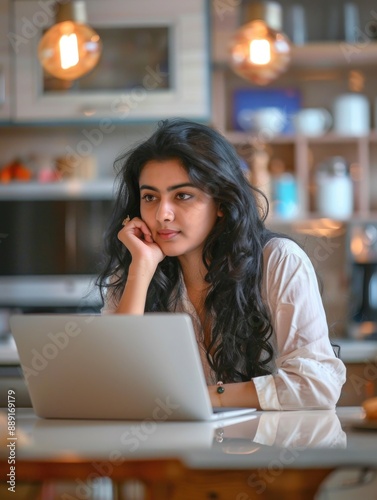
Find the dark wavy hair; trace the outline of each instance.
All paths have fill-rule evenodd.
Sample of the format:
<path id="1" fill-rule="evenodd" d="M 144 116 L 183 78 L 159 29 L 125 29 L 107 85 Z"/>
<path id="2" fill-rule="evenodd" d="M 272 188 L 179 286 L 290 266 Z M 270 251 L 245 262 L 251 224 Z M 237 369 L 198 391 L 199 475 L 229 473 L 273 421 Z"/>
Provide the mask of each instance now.
<path id="1" fill-rule="evenodd" d="M 179 159 L 193 184 L 211 196 L 218 204 L 223 213 L 205 241 L 202 258 L 207 271 L 205 278 L 209 285 L 209 291 L 205 299 L 205 313 L 211 327 L 210 344 L 205 346 L 209 363 L 219 380 L 226 382 L 246 381 L 253 377 L 269 374 L 268 364 L 274 355 L 269 339 L 272 333 L 272 326 L 268 309 L 262 298 L 263 247 L 274 234 L 265 227 L 264 222 L 268 208 L 267 199 L 264 210 L 258 203 L 261 193 L 250 185 L 242 171 L 240 159 L 232 145 L 218 132 L 208 126 L 183 119 L 162 120 L 151 137 L 116 159 L 114 166 L 117 171 L 117 194 L 112 215 L 105 238 L 106 263 L 97 281 L 103 300 L 105 289 L 114 300 L 119 300 L 124 288 L 132 255 L 119 240 L 117 236 L 125 216 L 140 217 L 139 177 L 144 165 L 151 160 Z M 145 312 L 174 311 L 182 291 L 180 265 L 177 257 L 166 257 L 157 268 L 148 290 Z"/>

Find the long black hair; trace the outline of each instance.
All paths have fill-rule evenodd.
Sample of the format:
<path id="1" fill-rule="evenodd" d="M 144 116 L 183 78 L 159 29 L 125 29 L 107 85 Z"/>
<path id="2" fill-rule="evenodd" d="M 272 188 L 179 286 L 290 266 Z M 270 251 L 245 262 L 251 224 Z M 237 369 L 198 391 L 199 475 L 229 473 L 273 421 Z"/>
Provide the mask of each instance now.
<path id="1" fill-rule="evenodd" d="M 211 326 L 211 340 L 205 347 L 208 360 L 218 379 L 227 382 L 246 381 L 253 377 L 269 374 L 268 364 L 274 355 L 269 339 L 272 333 L 272 326 L 269 312 L 262 298 L 263 247 L 273 235 L 264 225 L 268 207 L 264 210 L 257 204 L 261 193 L 249 184 L 241 168 L 240 159 L 232 145 L 217 131 L 205 125 L 182 119 L 162 120 L 152 136 L 115 160 L 118 190 L 112 215 L 105 239 L 106 263 L 97 281 L 103 300 L 105 288 L 109 297 L 116 301 L 121 297 L 127 278 L 131 255 L 117 237 L 125 216 L 140 217 L 139 177 L 144 165 L 151 160 L 179 159 L 186 171 L 192 183 L 212 197 L 223 213 L 205 241 L 202 258 L 207 271 L 205 278 L 210 287 L 205 300 L 205 312 Z M 182 288 L 179 260 L 175 257 L 165 257 L 157 268 L 148 290 L 145 312 L 174 310 Z"/>

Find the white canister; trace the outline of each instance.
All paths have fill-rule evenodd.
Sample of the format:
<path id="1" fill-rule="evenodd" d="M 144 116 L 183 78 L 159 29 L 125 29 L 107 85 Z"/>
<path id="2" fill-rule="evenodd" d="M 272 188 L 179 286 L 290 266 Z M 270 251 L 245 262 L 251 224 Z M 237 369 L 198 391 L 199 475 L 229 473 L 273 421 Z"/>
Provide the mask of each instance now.
<path id="1" fill-rule="evenodd" d="M 334 120 L 334 131 L 339 134 L 344 135 L 362 136 L 370 133 L 370 107 L 368 99 L 363 95 L 355 93 L 350 93 L 339 96 L 335 99 L 334 104 L 333 116 Z"/>
<path id="2" fill-rule="evenodd" d="M 338 219 L 346 219 L 352 216 L 353 212 L 353 187 L 352 180 L 348 173 L 348 167 L 346 161 L 341 157 L 332 157 L 317 169 L 316 178 L 316 207 L 317 211 L 320 216 Z"/>

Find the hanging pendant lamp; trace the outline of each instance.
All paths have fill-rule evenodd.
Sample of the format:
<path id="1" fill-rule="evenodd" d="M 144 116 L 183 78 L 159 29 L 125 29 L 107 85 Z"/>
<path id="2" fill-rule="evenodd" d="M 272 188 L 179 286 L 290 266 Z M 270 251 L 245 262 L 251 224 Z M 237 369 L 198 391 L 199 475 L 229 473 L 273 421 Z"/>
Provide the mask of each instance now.
<path id="1" fill-rule="evenodd" d="M 235 73 L 247 80 L 258 85 L 265 85 L 273 81 L 288 68 L 291 58 L 291 44 L 288 38 L 282 31 L 282 7 L 276 2 L 266 2 L 250 3 L 245 5 L 245 18 L 247 23 L 238 30 L 233 37 L 230 50 L 231 60 L 231 66 Z"/>
<path id="2" fill-rule="evenodd" d="M 45 33 L 40 41 L 38 48 L 38 56 L 42 66 L 50 74 L 60 79 L 67 80 L 74 80 L 79 78 L 91 71 L 98 63 L 102 50 L 102 43 L 98 34 L 90 27 L 87 24 L 86 6 L 84 1 L 80 0 L 73 0 L 72 2 L 57 5 L 56 18 L 56 23 Z"/>

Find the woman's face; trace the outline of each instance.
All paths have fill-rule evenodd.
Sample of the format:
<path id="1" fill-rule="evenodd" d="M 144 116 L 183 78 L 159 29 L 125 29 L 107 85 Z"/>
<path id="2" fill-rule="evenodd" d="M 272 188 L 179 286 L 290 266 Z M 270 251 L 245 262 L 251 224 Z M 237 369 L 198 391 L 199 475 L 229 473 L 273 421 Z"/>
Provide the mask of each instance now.
<path id="1" fill-rule="evenodd" d="M 153 160 L 146 163 L 141 172 L 139 180 L 141 217 L 150 229 L 154 240 L 160 247 L 166 256 L 186 256 L 197 254 L 201 256 L 204 243 L 215 224 L 218 217 L 223 215 L 212 197 L 193 185 L 186 171 L 178 159 L 170 159 L 162 161 Z"/>

